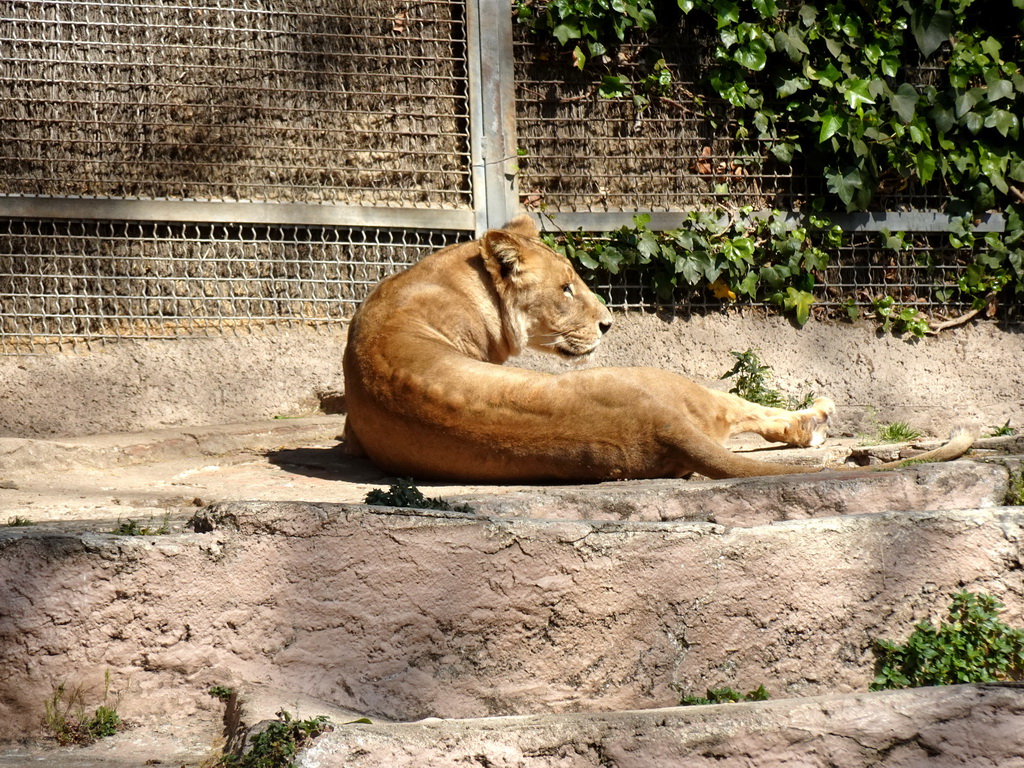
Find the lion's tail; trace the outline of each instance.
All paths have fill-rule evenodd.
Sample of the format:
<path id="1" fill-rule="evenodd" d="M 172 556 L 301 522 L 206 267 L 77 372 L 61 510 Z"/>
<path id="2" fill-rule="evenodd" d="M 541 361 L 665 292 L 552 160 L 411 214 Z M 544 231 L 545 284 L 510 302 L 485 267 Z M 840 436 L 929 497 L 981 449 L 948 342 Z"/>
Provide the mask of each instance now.
<path id="1" fill-rule="evenodd" d="M 826 467 L 813 467 L 761 461 L 733 453 L 694 429 L 690 441 L 689 462 L 697 472 L 714 479 L 720 478 L 766 476 L 788 474 L 812 473 L 830 469 Z M 977 438 L 977 431 L 961 426 L 951 433 L 949 441 L 939 447 L 914 457 L 866 467 L 843 466 L 836 469 L 843 470 L 866 470 L 870 471 L 892 469 L 919 462 L 940 462 L 953 460 L 965 454 Z"/>
<path id="2" fill-rule="evenodd" d="M 864 468 L 874 470 L 882 470 L 895 468 L 921 462 L 941 462 L 953 460 L 962 456 L 971 448 L 978 436 L 978 431 L 967 427 L 957 427 L 951 432 L 949 440 L 940 447 L 912 457 L 870 466 Z M 849 467 L 849 469 L 862 469 L 859 467 Z"/>

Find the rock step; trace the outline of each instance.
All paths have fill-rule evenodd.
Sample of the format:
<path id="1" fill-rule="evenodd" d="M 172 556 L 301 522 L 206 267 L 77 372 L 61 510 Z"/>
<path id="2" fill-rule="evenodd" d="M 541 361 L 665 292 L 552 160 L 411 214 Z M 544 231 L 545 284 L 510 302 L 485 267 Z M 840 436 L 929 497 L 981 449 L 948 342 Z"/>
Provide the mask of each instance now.
<path id="1" fill-rule="evenodd" d="M 250 452 L 268 451 L 290 446 L 319 441 L 341 434 L 344 422 L 335 415 L 241 423 L 173 428 L 133 433 L 94 435 L 80 437 L 48 439 L 0 437 L 0 476 L 16 477 L 31 472 L 52 472 L 82 468 L 102 469 L 147 464 L 174 459 L 219 456 L 243 451 Z"/>
<path id="2" fill-rule="evenodd" d="M 743 528 L 703 522 L 551 521 L 319 504 L 253 502 L 216 504 L 197 515 L 197 533 L 142 537 L 0 529 L 0 583 L 7 585 L 0 609 L 0 738 L 13 738 L 38 727 L 41 708 L 57 681 L 91 676 L 99 686 L 107 670 L 115 682 L 132 681 L 121 702 L 126 716 L 142 719 L 211 705 L 205 691 L 212 685 L 243 686 L 248 680 L 295 691 L 356 711 L 398 720 L 546 712 L 621 710 L 675 705 L 681 695 L 724 685 L 745 691 L 763 684 L 776 698 L 866 690 L 873 674 L 872 640 L 903 639 L 916 621 L 943 613 L 953 592 L 964 588 L 992 593 L 1008 605 L 1006 621 L 1019 626 L 1024 608 L 1021 580 L 1024 508 L 899 512 L 793 521 Z"/>
<path id="3" fill-rule="evenodd" d="M 679 520 L 713 522 L 730 526 L 751 526 L 780 521 L 904 510 L 929 511 L 985 508 L 1002 505 L 1007 496 L 1010 469 L 1020 458 L 1003 456 L 996 462 L 961 461 L 948 463 L 913 465 L 894 471 L 853 470 L 714 481 L 684 482 L 677 480 L 626 481 L 582 486 L 546 486 L 495 493 L 465 493 L 446 497 L 451 503 L 466 504 L 486 514 L 544 519 Z"/>
<path id="4" fill-rule="evenodd" d="M 922 689 L 713 706 L 596 714 L 542 715 L 397 724 L 343 725 L 322 737 L 299 759 L 299 768 L 422 768 L 441 768 L 471 765 L 529 768 L 590 768 L 597 765 L 618 768 L 698 768 L 727 765 L 772 768 L 780 765 L 821 766 L 927 766 L 931 768 L 975 766 L 1024 767 L 1024 686 L 965 685 Z"/>

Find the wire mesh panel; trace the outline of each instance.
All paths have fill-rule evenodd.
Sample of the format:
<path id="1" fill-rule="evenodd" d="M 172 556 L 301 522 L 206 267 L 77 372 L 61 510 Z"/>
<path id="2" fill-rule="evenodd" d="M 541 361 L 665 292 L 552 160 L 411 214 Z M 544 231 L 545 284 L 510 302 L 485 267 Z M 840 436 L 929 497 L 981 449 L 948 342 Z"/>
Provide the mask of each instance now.
<path id="1" fill-rule="evenodd" d="M 494 207 L 477 178 L 495 170 L 502 196 L 513 121 L 520 153 L 517 183 L 524 207 L 558 217 L 559 213 L 710 210 L 721 207 L 794 210 L 822 194 L 820 174 L 778 164 L 763 145 L 744 136 L 725 103 L 695 96 L 711 65 L 714 31 L 688 18 L 647 50 L 623 45 L 612 64 L 633 79 L 650 70 L 649 50 L 662 57 L 673 84 L 646 107 L 598 95 L 600 77 L 576 71 L 557 50 L 519 32 L 513 49 L 516 100 L 485 98 L 485 72 L 504 83 L 508 47 L 483 34 L 481 5 L 469 14 L 464 0 L 291 0 L 286 4 L 262 0 L 7 0 L 0 18 L 0 218 L 0 321 L 0 353 L 84 340 L 167 338 L 198 329 L 261 327 L 270 323 L 336 322 L 346 317 L 378 278 L 463 237 Z M 867 243 L 842 250 L 820 280 L 819 306 L 869 302 L 877 289 L 923 309 L 958 300 L 955 285 L 968 260 L 933 237 L 893 257 Z M 880 210 L 941 209 L 941 190 L 917 189 L 883 176 Z M 616 307 L 654 308 L 665 304 L 628 275 L 605 286 Z M 707 294 L 671 297 L 692 308 L 722 306 Z M 917 68 L 922 84 L 941 75 L 941 68 Z"/>
<path id="2" fill-rule="evenodd" d="M 787 207 L 783 195 L 792 196 L 794 180 L 790 170 L 779 165 L 753 142 L 739 142 L 725 106 L 718 100 L 699 100 L 693 94 L 710 63 L 709 34 L 695 24 L 654 45 L 672 77 L 672 93 L 639 110 L 629 98 L 608 99 L 600 96 L 601 75 L 574 71 L 566 54 L 518 29 L 516 45 L 517 124 L 520 161 L 520 194 L 525 207 L 550 213 L 629 210 L 670 211 L 714 208 L 718 203 L 759 208 Z M 617 53 L 616 69 L 638 82 L 648 54 L 626 44 Z"/>
<path id="3" fill-rule="evenodd" d="M 464 3 L 445 0 L 389 3 L 378 0 L 241 0 L 6 0 L 0 24 L 0 193 L 30 195 L 322 202 L 457 208 L 470 205 L 466 84 Z"/>
<path id="4" fill-rule="evenodd" d="M 863 234 L 851 236 L 846 244 L 830 253 L 828 266 L 816 274 L 814 312 L 843 316 L 847 309 L 868 310 L 879 300 L 889 297 L 898 305 L 938 317 L 949 312 L 958 314 L 972 305 L 972 299 L 960 289 L 975 259 L 971 249 L 951 247 L 945 234 L 921 234 L 907 241 L 905 247 L 895 250 L 881 248 L 877 236 Z M 683 313 L 716 311 L 730 306 L 730 302 L 716 297 L 710 288 L 698 290 L 678 289 L 670 295 L 658 295 L 645 274 L 627 270 L 618 275 L 606 275 L 593 282 L 592 287 L 617 309 L 646 311 L 671 310 Z M 1013 313 L 1014 308 L 1005 306 L 1003 314 Z"/>
<path id="5" fill-rule="evenodd" d="M 780 163 L 763 142 L 752 138 L 753 128 L 739 125 L 733 109 L 719 98 L 708 96 L 705 82 L 712 70 L 715 32 L 697 17 L 688 17 L 651 38 L 649 47 L 620 45 L 607 68 L 636 84 L 652 73 L 651 59 L 659 56 L 672 81 L 663 94 L 650 96 L 650 103 L 637 108 L 628 94 L 611 98 L 601 96 L 604 71 L 579 72 L 572 66 L 567 52 L 530 34 L 525 27 L 516 28 L 516 89 L 521 201 L 528 209 L 547 212 L 681 211 L 750 206 L 756 209 L 801 210 L 809 201 L 823 199 L 827 192 L 820 167 L 800 167 L 808 161 L 798 153 L 792 165 Z M 924 185 L 891 171 L 883 173 L 872 206 L 879 211 L 926 209 L 943 210 L 949 197 L 939 181 Z M 928 85 L 944 74 L 943 64 L 910 64 L 906 70 L 912 82 Z"/>
<path id="6" fill-rule="evenodd" d="M 163 224 L 112 222 L 5 222 L 0 233 L 0 353 L 47 349 L 79 341 L 169 338 L 196 330 L 257 329 L 269 324 L 307 324 L 336 323 L 348 318 L 377 281 L 467 234 L 436 231 Z"/>

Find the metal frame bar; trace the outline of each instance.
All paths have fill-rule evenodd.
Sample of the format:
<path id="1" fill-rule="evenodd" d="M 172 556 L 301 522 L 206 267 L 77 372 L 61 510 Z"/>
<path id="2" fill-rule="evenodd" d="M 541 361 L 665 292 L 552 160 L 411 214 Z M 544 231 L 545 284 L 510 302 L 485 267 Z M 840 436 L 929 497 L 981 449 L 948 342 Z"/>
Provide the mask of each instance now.
<path id="1" fill-rule="evenodd" d="M 467 5 L 470 113 L 473 196 L 476 211 L 475 234 L 479 237 L 485 230 L 502 226 L 514 216 L 519 206 L 514 164 L 516 157 L 516 126 L 512 24 L 508 5 L 500 0 L 468 0 Z"/>
<path id="2" fill-rule="evenodd" d="M 634 215 L 645 214 L 651 217 L 647 227 L 654 232 L 679 228 L 685 220 L 689 212 L 627 211 L 610 211 L 606 212 L 548 212 L 531 214 L 542 231 L 550 232 L 571 231 L 596 232 L 608 232 L 633 225 Z M 861 232 L 898 231 L 929 233 L 949 232 L 954 221 L 959 221 L 960 217 L 934 211 L 915 211 L 911 212 L 864 212 L 828 214 L 829 219 L 847 233 Z M 1005 232 L 1005 217 L 1000 213 L 984 214 L 974 225 L 974 232 Z M 787 213 L 787 217 L 801 222 L 805 216 L 797 212 Z M 771 212 L 764 211 L 753 214 L 767 217 Z"/>
<path id="3" fill-rule="evenodd" d="M 391 208 L 326 204 L 162 200 L 16 196 L 0 196 L 0 218 L 16 219 L 145 221 L 152 222 L 239 224 L 260 224 L 294 226 L 317 226 L 472 230 L 476 215 L 470 210 L 450 210 L 419 208 Z"/>

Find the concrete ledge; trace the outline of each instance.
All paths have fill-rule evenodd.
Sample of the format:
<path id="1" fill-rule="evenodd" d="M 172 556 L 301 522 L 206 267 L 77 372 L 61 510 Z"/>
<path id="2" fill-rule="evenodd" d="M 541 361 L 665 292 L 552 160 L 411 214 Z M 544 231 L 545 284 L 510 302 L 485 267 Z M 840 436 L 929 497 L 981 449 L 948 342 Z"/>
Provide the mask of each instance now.
<path id="1" fill-rule="evenodd" d="M 672 706 L 681 695 L 723 685 L 748 689 L 763 683 L 776 697 L 865 690 L 872 677 L 872 640 L 905 637 L 917 620 L 937 617 L 948 605 L 949 594 L 963 588 L 993 593 L 1009 606 L 1005 621 L 1019 625 L 1024 608 L 1020 574 L 1024 508 L 863 515 L 731 529 L 710 523 L 528 520 L 377 510 L 354 506 L 254 502 L 217 505 L 202 515 L 204 533 L 151 537 L 57 534 L 10 528 L 0 534 L 0 661 L 0 738 L 17 737 L 38 727 L 42 704 L 58 681 L 90 677 L 98 686 L 109 669 L 116 683 L 132 681 L 122 703 L 127 717 L 182 716 L 206 699 L 207 687 L 257 681 L 389 720 Z"/>
<path id="2" fill-rule="evenodd" d="M 928 511 L 994 507 L 1005 503 L 1010 471 L 1000 464 L 960 461 L 943 464 L 928 464 L 881 472 L 864 470 L 817 472 L 801 475 L 693 482 L 675 480 L 631 481 L 584 486 L 548 486 L 491 494 L 459 494 L 448 498 L 494 515 L 552 519 L 667 520 L 706 521 L 731 526 L 761 525 L 776 521 L 905 510 Z"/>
<path id="3" fill-rule="evenodd" d="M 927 766 L 931 768 L 982 766 L 1017 768 L 1024 764 L 1024 687 L 994 686 L 957 686 L 744 704 L 622 712 L 599 715 L 550 715 L 396 724 L 342 726 L 321 738 L 298 762 L 304 768 L 409 768 L 477 765 L 528 768 L 590 768 L 597 765 L 618 768 L 699 768 L 722 765 L 773 768 L 780 765 L 819 766 Z"/>
<path id="4" fill-rule="evenodd" d="M 151 463 L 170 460 L 217 456 L 240 451 L 266 451 L 297 444 L 321 441 L 339 436 L 344 427 L 344 419 L 335 415 L 161 430 L 124 434 L 98 435 L 58 439 L 0 438 L 0 474 L 15 477 L 22 473 L 86 468 L 101 469 Z"/>

